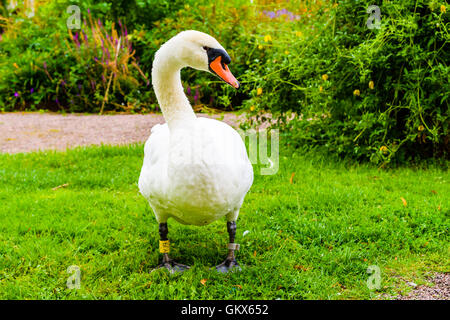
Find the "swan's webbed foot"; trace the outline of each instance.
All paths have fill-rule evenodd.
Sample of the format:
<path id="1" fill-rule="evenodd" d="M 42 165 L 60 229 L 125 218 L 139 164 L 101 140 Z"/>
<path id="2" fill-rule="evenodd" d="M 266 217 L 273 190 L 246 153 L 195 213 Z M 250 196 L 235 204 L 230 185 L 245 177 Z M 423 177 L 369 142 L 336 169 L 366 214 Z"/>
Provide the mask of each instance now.
<path id="1" fill-rule="evenodd" d="M 166 261 L 166 257 L 164 257 L 163 262 L 155 269 L 159 269 L 164 268 L 168 270 L 171 274 L 176 273 L 181 273 L 190 268 L 189 266 L 182 264 L 180 264 L 169 258 Z"/>
<path id="2" fill-rule="evenodd" d="M 230 271 L 241 271 L 241 268 L 236 260 L 237 259 L 229 259 L 227 258 L 224 262 L 216 266 L 216 270 L 219 272 L 223 273 L 227 273 Z"/>
<path id="3" fill-rule="evenodd" d="M 159 226 L 160 241 L 159 246 L 159 250 L 163 255 L 163 259 L 161 264 L 159 264 L 157 268 L 152 270 L 152 272 L 158 269 L 166 268 L 171 274 L 176 273 L 181 273 L 190 268 L 189 266 L 177 263 L 169 257 L 170 247 L 170 243 L 167 237 L 168 231 L 167 223 L 160 223 Z"/>

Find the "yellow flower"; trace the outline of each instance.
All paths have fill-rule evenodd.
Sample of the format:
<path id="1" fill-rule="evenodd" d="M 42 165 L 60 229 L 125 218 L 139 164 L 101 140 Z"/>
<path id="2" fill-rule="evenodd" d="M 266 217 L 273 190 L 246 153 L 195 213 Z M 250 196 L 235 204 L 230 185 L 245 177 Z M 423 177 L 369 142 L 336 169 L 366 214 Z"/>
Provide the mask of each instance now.
<path id="1" fill-rule="evenodd" d="M 320 86 L 319 89 L 320 92 L 323 92 L 323 86 Z"/>
<path id="2" fill-rule="evenodd" d="M 374 88 L 374 83 L 375 82 L 371 81 L 369 83 L 369 88 L 373 90 Z"/>
<path id="3" fill-rule="evenodd" d="M 285 53 L 285 55 L 289 55 L 289 51 L 287 50 L 283 53 Z"/>
<path id="4" fill-rule="evenodd" d="M 322 77 L 323 80 L 326 81 L 327 81 L 329 77 L 328 76 L 327 74 L 323 74 Z"/>
<path id="5" fill-rule="evenodd" d="M 263 88 L 257 88 L 257 95 L 261 95 L 263 90 L 261 89 Z"/>
<path id="6" fill-rule="evenodd" d="M 255 110 L 255 106 L 252 105 L 250 108 L 250 111 L 254 111 Z"/>
<path id="7" fill-rule="evenodd" d="M 18 69 L 20 67 L 15 63 L 13 63 L 13 66 Z"/>
<path id="8" fill-rule="evenodd" d="M 263 49 L 263 46 L 262 45 L 258 45 L 258 49 Z"/>
<path id="9" fill-rule="evenodd" d="M 272 39 L 270 35 L 266 35 L 264 38 L 264 41 L 267 42 L 272 41 Z"/>
<path id="10" fill-rule="evenodd" d="M 384 154 L 386 154 L 388 150 L 386 146 L 382 146 L 380 149 L 380 151 Z"/>
<path id="11" fill-rule="evenodd" d="M 296 31 L 295 33 L 297 37 L 301 37 L 302 36 L 302 32 L 300 31 Z"/>
<path id="12" fill-rule="evenodd" d="M 354 90 L 353 94 L 356 96 L 360 96 L 360 91 L 361 90 L 357 89 L 355 90 Z"/>
<path id="13" fill-rule="evenodd" d="M 446 11 L 446 6 L 445 5 L 441 5 L 440 9 L 441 13 L 445 13 Z"/>
<path id="14" fill-rule="evenodd" d="M 419 125 L 418 130 L 419 131 L 421 132 L 422 131 L 425 129 L 423 125 Z"/>

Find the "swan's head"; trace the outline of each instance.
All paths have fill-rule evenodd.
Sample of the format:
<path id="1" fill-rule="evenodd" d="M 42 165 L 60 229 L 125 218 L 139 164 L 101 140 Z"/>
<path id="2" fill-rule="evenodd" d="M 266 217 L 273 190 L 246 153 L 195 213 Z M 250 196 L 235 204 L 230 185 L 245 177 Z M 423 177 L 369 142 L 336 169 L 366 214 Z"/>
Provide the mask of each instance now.
<path id="1" fill-rule="evenodd" d="M 228 65 L 231 61 L 230 57 L 223 47 L 219 43 L 215 38 L 205 33 L 192 30 L 184 31 L 178 34 L 163 45 L 169 50 L 164 50 L 165 54 L 169 52 L 181 65 L 181 67 L 188 66 L 200 70 L 212 72 L 224 81 L 237 89 L 240 86 L 239 83 L 230 71 Z"/>

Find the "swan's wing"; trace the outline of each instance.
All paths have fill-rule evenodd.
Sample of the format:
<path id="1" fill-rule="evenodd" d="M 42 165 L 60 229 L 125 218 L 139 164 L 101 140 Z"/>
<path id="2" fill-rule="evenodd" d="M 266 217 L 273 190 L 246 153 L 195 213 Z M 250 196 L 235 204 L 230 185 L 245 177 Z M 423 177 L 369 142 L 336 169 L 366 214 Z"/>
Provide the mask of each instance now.
<path id="1" fill-rule="evenodd" d="M 197 119 L 202 123 L 202 127 L 208 128 L 203 132 L 206 132 L 211 140 L 206 146 L 211 150 L 206 150 L 205 154 L 215 158 L 211 161 L 223 164 L 224 171 L 221 174 L 230 176 L 234 190 L 232 192 L 237 196 L 241 195 L 243 199 L 253 183 L 253 168 L 249 160 L 244 142 L 238 132 L 226 123 L 217 120 L 206 118 Z"/>
<path id="2" fill-rule="evenodd" d="M 139 190 L 144 197 L 148 199 L 151 194 L 164 192 L 166 186 L 163 184 L 168 180 L 163 178 L 167 173 L 168 154 L 170 135 L 167 123 L 162 125 L 158 124 L 152 128 L 150 137 L 148 139 L 145 144 L 144 151 L 144 160 L 139 179 Z"/>

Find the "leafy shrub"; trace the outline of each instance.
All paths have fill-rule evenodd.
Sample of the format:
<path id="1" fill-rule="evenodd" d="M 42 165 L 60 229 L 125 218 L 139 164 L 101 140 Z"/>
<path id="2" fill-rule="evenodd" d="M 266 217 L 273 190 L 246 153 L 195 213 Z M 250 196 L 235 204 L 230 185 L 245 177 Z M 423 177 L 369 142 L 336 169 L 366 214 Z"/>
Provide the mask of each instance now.
<path id="1" fill-rule="evenodd" d="M 251 83 L 257 81 L 261 94 L 256 94 L 243 105 L 253 109 L 260 121 L 267 111 L 271 112 L 279 125 L 287 131 L 286 139 L 293 146 L 323 147 L 332 153 L 361 160 L 370 160 L 384 165 L 392 161 L 400 162 L 431 157 L 449 157 L 449 127 L 448 107 L 450 91 L 448 62 L 450 58 L 448 15 L 445 4 L 437 1 L 386 1 L 380 7 L 382 16 L 380 29 L 369 30 L 365 23 L 369 16 L 366 11 L 373 1 L 340 1 L 336 5 L 324 6 L 316 11 L 319 15 L 305 24 L 279 30 L 267 33 L 273 39 L 266 49 L 263 62 L 259 59 L 249 66 L 245 79 Z M 287 121 L 294 112 L 294 121 Z"/>
<path id="2" fill-rule="evenodd" d="M 53 3 L 39 8 L 34 19 L 28 19 L 20 15 L 2 19 L 6 31 L 3 35 L 0 50 L 0 72 L 4 75 L 0 80 L 0 103 L 3 110 L 34 110 L 41 108 L 74 112 L 100 112 L 104 110 L 129 111 L 144 111 L 154 106 L 155 98 L 149 86 L 149 81 L 136 62 L 131 43 L 128 39 L 125 26 L 119 21 L 119 27 L 109 21 L 104 27 L 100 19 L 94 22 L 90 14 L 84 18 L 81 30 L 72 32 L 66 26 L 66 18 L 53 18 L 52 12 L 65 12 L 67 3 Z"/>

